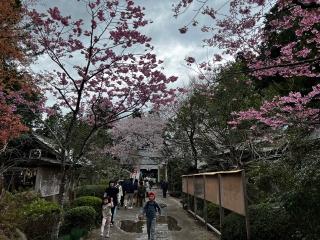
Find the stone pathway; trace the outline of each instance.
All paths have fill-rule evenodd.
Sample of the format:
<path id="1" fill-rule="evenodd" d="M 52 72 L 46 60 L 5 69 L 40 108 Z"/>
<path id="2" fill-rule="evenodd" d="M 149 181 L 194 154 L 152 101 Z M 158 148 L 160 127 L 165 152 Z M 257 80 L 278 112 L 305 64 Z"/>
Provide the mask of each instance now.
<path id="1" fill-rule="evenodd" d="M 207 231 L 205 227 L 185 211 L 182 209 L 181 205 L 177 199 L 169 197 L 165 199 L 161 197 L 159 191 L 155 200 L 160 204 L 167 207 L 162 208 L 162 216 L 160 220 L 158 221 L 156 226 L 157 240 L 219 240 L 212 232 Z M 136 208 L 128 210 L 122 208 L 117 212 L 116 219 L 116 225 L 111 228 L 110 239 L 123 240 L 148 240 L 145 223 L 138 220 L 140 209 Z M 90 240 L 101 240 L 106 238 L 100 237 L 100 229 L 94 229 L 87 239 Z M 126 232 L 120 228 L 122 220 L 129 220 L 128 223 L 133 223 L 131 228 L 129 227 Z M 132 232 L 127 232 L 128 230 Z"/>

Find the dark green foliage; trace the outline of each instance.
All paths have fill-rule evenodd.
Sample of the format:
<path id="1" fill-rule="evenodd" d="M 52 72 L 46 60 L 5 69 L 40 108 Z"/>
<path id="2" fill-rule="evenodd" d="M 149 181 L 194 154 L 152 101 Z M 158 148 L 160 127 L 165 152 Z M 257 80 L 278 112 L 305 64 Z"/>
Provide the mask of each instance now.
<path id="1" fill-rule="evenodd" d="M 220 222 L 219 206 L 218 205 L 211 203 L 207 203 L 207 214 L 208 222 L 215 227 L 218 227 L 220 223 Z"/>
<path id="2" fill-rule="evenodd" d="M 177 198 L 180 198 L 182 196 L 182 192 L 180 191 L 171 191 L 169 192 L 170 196 Z"/>
<path id="3" fill-rule="evenodd" d="M 102 198 L 106 187 L 105 185 L 83 185 L 85 186 L 81 186 L 76 189 L 76 195 L 77 197 L 86 196 L 94 196 Z"/>
<path id="4" fill-rule="evenodd" d="M 30 203 L 24 206 L 21 210 L 22 214 L 22 218 L 21 229 L 26 235 L 28 239 L 41 240 L 45 240 L 50 239 L 50 236 L 52 233 L 53 226 L 57 224 L 59 216 L 61 209 L 57 203 L 47 201 L 43 199 L 37 199 Z"/>
<path id="5" fill-rule="evenodd" d="M 9 239 L 16 239 L 16 236 L 14 236 L 15 228 L 19 228 L 23 232 L 24 232 L 29 239 L 39 240 L 41 239 L 45 240 L 50 239 L 51 232 L 53 227 L 57 222 L 58 217 L 61 210 L 57 203 L 50 202 L 40 198 L 39 195 L 34 192 L 23 192 L 15 194 L 7 193 L 3 197 L 0 202 L 0 225 L 1 227 L 0 236 L 4 238 L 5 235 Z"/>
<path id="6" fill-rule="evenodd" d="M 77 207 L 82 206 L 90 206 L 94 208 L 97 213 L 100 212 L 101 209 L 102 199 L 98 197 L 90 196 L 81 196 L 83 197 L 76 198 L 73 203 L 73 206 Z"/>
<path id="7" fill-rule="evenodd" d="M 66 211 L 64 221 L 63 232 L 67 233 L 71 231 L 71 229 L 76 228 L 81 228 L 89 230 L 93 227 L 94 227 L 97 213 L 96 212 L 94 208 L 89 206 L 79 206 L 81 207 L 76 207 Z"/>
<path id="8" fill-rule="evenodd" d="M 245 220 L 244 217 L 239 215 L 235 213 L 232 213 L 224 217 L 222 229 L 222 240 L 246 240 L 245 224 Z"/>
<path id="9" fill-rule="evenodd" d="M 282 200 L 286 209 L 290 215 L 291 219 L 290 219 L 297 227 L 297 231 L 301 237 L 300 239 L 320 239 L 320 226 L 319 222 L 320 216 L 320 162 L 317 157 L 319 153 L 317 152 L 313 152 L 314 156 L 312 157 L 309 150 L 310 156 L 306 156 L 298 174 L 295 177 L 295 186 L 292 190 L 288 192 L 283 194 Z"/>
<path id="10" fill-rule="evenodd" d="M 267 240 L 276 239 L 287 240 L 291 239 L 294 232 L 294 229 L 290 221 L 289 215 L 287 213 L 284 208 L 279 207 L 272 204 L 260 204 L 258 205 L 254 205 L 249 208 L 250 227 L 252 240 Z M 245 240 L 246 238 L 245 218 L 235 213 L 231 213 L 225 217 L 223 222 L 222 237 L 223 240 Z"/>
<path id="11" fill-rule="evenodd" d="M 101 211 L 102 199 L 98 197 L 90 196 L 81 196 L 83 197 L 76 198 L 72 204 L 72 205 L 76 207 L 83 206 L 89 206 L 94 208 L 97 214 L 96 217 L 96 223 L 100 222 L 102 214 Z"/>
<path id="12" fill-rule="evenodd" d="M 60 239 L 61 240 L 80 240 L 81 238 L 82 237 L 87 235 L 88 233 L 89 232 L 85 229 L 78 228 L 75 228 L 71 229 L 71 230 L 70 234 L 62 236 Z"/>

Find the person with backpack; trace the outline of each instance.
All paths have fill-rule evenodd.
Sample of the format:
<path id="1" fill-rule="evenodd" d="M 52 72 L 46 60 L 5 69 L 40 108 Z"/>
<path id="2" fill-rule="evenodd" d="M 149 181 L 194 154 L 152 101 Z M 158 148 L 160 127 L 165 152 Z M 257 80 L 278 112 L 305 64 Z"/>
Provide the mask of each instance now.
<path id="1" fill-rule="evenodd" d="M 143 181 L 140 181 L 139 183 L 137 197 L 137 203 L 138 207 L 143 207 L 144 202 L 145 200 L 146 192 L 146 188 L 143 183 Z"/>
<path id="2" fill-rule="evenodd" d="M 149 199 L 144 206 L 142 215 L 140 215 L 140 218 L 143 218 L 144 214 L 146 216 L 147 220 L 147 226 L 148 240 L 155 240 L 156 236 L 156 220 L 157 212 L 160 216 L 161 214 L 161 209 L 159 205 L 155 200 L 155 194 L 154 192 L 150 192 L 149 195 Z"/>

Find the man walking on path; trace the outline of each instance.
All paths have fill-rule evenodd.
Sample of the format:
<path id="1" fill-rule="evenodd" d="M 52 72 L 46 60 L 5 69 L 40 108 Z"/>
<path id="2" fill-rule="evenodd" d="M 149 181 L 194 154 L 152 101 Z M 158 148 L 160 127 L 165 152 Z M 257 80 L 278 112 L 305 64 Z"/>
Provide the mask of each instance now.
<path id="1" fill-rule="evenodd" d="M 161 186 L 163 193 L 163 198 L 166 198 L 166 196 L 168 188 L 168 182 L 164 180 L 164 181 L 161 182 Z"/>
<path id="2" fill-rule="evenodd" d="M 140 181 L 139 184 L 137 196 L 137 206 L 139 207 L 143 207 L 144 201 L 145 201 L 146 193 L 146 188 L 143 184 L 143 181 Z"/>
<path id="3" fill-rule="evenodd" d="M 126 180 L 124 184 L 124 189 L 123 189 L 125 193 L 125 198 L 124 202 L 125 208 L 132 209 L 133 201 L 134 189 L 133 184 L 133 180 L 131 177 L 130 180 Z"/>

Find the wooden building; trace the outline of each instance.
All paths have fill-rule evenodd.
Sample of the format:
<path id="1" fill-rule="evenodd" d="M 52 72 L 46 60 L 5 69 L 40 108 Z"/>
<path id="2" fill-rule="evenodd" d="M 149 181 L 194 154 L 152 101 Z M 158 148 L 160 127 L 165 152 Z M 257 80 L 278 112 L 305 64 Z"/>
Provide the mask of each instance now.
<path id="1" fill-rule="evenodd" d="M 53 198 L 59 193 L 59 189 L 61 178 L 61 164 L 58 158 L 58 150 L 50 139 L 34 134 L 22 135 L 17 141 L 16 140 L 13 144 L 2 158 L 1 161 L 7 168 L 3 174 L 3 186 L 5 190 L 12 191 L 33 190 L 39 193 L 42 197 Z"/>

